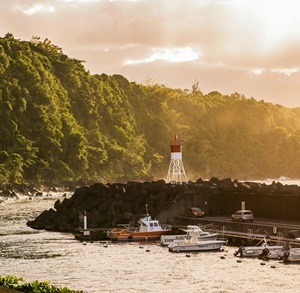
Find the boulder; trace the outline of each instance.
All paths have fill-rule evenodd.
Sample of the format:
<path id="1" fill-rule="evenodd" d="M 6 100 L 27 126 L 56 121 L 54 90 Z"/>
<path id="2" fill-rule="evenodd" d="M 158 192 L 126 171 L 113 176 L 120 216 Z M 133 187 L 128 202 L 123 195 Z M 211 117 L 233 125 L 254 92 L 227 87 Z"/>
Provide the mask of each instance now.
<path id="1" fill-rule="evenodd" d="M 251 192 L 251 186 L 250 186 L 246 183 L 243 182 L 239 184 L 237 189 L 238 191 L 243 193 L 247 193 Z"/>
<path id="2" fill-rule="evenodd" d="M 121 217 L 123 219 L 127 221 L 128 221 L 132 218 L 133 214 L 132 213 L 127 211 L 128 212 L 124 212 Z"/>
<path id="3" fill-rule="evenodd" d="M 54 208 L 57 210 L 59 210 L 59 208 L 61 204 L 61 203 L 60 199 L 57 199 L 54 204 Z"/>
<path id="4" fill-rule="evenodd" d="M 221 212 L 226 212 L 231 208 L 220 204 L 220 209 L 213 209 L 217 202 L 222 202 L 222 195 L 231 197 L 230 192 L 239 195 L 232 197 L 233 201 L 244 193 L 251 193 L 251 197 L 254 207 L 256 198 L 261 198 L 260 194 L 276 194 L 277 198 L 281 192 L 283 195 L 296 195 L 300 194 L 300 187 L 296 185 L 291 185 L 287 186 L 274 182 L 270 185 L 252 182 L 240 182 L 227 178 L 220 180 L 213 176 L 210 180 L 197 179 L 196 183 L 190 182 L 186 184 L 178 185 L 167 183 L 163 180 L 148 182 L 135 182 L 108 184 L 97 183 L 90 187 L 84 186 L 76 189 L 72 197 L 61 200 L 57 200 L 54 204 L 54 208 L 43 212 L 34 220 L 28 222 L 28 226 L 39 229 L 50 229 L 59 231 L 77 228 L 82 225 L 78 216 L 79 212 L 87 211 L 89 220 L 91 227 L 111 227 L 119 224 L 137 221 L 140 215 L 146 213 L 145 204 L 148 204 L 148 209 L 149 213 L 153 218 L 159 215 L 168 220 L 172 213 L 176 216 L 180 212 L 182 213 L 184 208 L 195 204 L 202 205 L 207 204 L 209 208 L 208 210 L 212 215 Z M 297 198 L 293 201 L 297 203 Z"/>
<path id="5" fill-rule="evenodd" d="M 263 184 L 255 190 L 257 191 L 255 192 L 262 194 L 271 194 L 276 193 L 277 188 L 276 185 L 271 185 Z"/>

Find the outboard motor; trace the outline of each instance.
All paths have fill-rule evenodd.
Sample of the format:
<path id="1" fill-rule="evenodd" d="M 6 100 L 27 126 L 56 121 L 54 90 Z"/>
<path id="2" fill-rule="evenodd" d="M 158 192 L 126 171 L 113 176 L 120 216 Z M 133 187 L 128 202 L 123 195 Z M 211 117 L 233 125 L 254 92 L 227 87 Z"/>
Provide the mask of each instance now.
<path id="1" fill-rule="evenodd" d="M 240 246 L 238 250 L 234 253 L 234 256 L 238 256 L 243 257 L 244 246 Z"/>
<path id="2" fill-rule="evenodd" d="M 284 262 L 288 262 L 288 259 L 290 255 L 290 252 L 289 251 L 285 251 L 282 255 L 282 259 Z"/>
<path id="3" fill-rule="evenodd" d="M 264 248 L 262 252 L 259 256 L 259 259 L 263 259 L 264 260 L 268 259 L 269 252 L 270 252 L 268 248 Z"/>

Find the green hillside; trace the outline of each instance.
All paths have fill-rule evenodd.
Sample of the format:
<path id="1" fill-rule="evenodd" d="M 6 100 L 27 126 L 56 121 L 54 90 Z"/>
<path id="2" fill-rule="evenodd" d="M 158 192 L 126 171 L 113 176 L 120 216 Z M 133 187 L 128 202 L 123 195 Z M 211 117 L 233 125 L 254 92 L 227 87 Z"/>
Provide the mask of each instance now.
<path id="1" fill-rule="evenodd" d="M 198 83 L 194 84 L 191 90 L 172 89 L 160 84 L 144 85 L 131 82 L 121 75 L 91 75 L 85 68 L 82 61 L 71 58 L 65 55 L 60 48 L 47 39 L 43 41 L 36 37 L 29 41 L 21 41 L 14 38 L 10 33 L 0 40 L 0 183 L 19 182 L 32 182 L 57 183 L 76 179 L 115 181 L 140 180 L 151 180 L 155 178 L 165 178 L 170 160 L 169 140 L 177 133 L 184 141 L 183 157 L 185 168 L 190 179 L 217 177 L 248 178 L 252 179 L 284 176 L 300 178 L 300 108 L 291 109 L 245 97 L 241 94 L 223 95 L 217 92 L 202 94 Z"/>

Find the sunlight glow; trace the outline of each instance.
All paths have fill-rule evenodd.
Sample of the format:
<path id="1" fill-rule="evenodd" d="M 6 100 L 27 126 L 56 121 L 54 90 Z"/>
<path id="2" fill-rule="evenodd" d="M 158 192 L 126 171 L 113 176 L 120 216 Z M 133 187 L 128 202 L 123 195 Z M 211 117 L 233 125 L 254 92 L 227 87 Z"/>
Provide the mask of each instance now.
<path id="1" fill-rule="evenodd" d="M 138 64 L 143 63 L 149 63 L 154 62 L 158 60 L 163 60 L 171 62 L 175 62 L 177 63 L 191 61 L 199 59 L 200 55 L 199 52 L 189 47 L 186 47 L 182 48 L 155 48 L 151 49 L 152 53 L 150 57 L 142 59 L 131 59 L 126 61 L 125 64 L 126 65 Z"/>
<path id="2" fill-rule="evenodd" d="M 238 17 L 240 19 L 246 20 L 245 25 L 249 25 L 253 27 L 253 29 L 257 29 L 267 47 L 273 46 L 283 41 L 291 39 L 298 38 L 300 30 L 299 21 L 300 1 L 296 0 L 253 0 L 249 1 L 233 0 L 228 0 L 228 3 L 231 8 Z"/>

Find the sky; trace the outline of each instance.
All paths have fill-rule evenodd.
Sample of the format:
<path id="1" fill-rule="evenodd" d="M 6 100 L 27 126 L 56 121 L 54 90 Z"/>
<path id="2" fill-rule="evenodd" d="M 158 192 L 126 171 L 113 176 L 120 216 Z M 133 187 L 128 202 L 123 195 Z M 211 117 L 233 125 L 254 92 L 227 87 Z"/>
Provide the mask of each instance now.
<path id="1" fill-rule="evenodd" d="M 144 84 L 157 83 L 173 88 L 190 89 L 197 81 L 201 91 L 205 94 L 215 90 L 223 94 L 240 93 L 246 97 L 291 107 L 300 107 L 300 1 L 296 0 L 0 0 L 0 37 L 4 37 L 6 33 L 12 33 L 16 39 L 28 41 L 34 36 L 39 36 L 43 40 L 47 38 L 62 49 L 69 57 L 85 61 L 84 66 L 93 74 L 121 74 L 129 80 Z"/>

